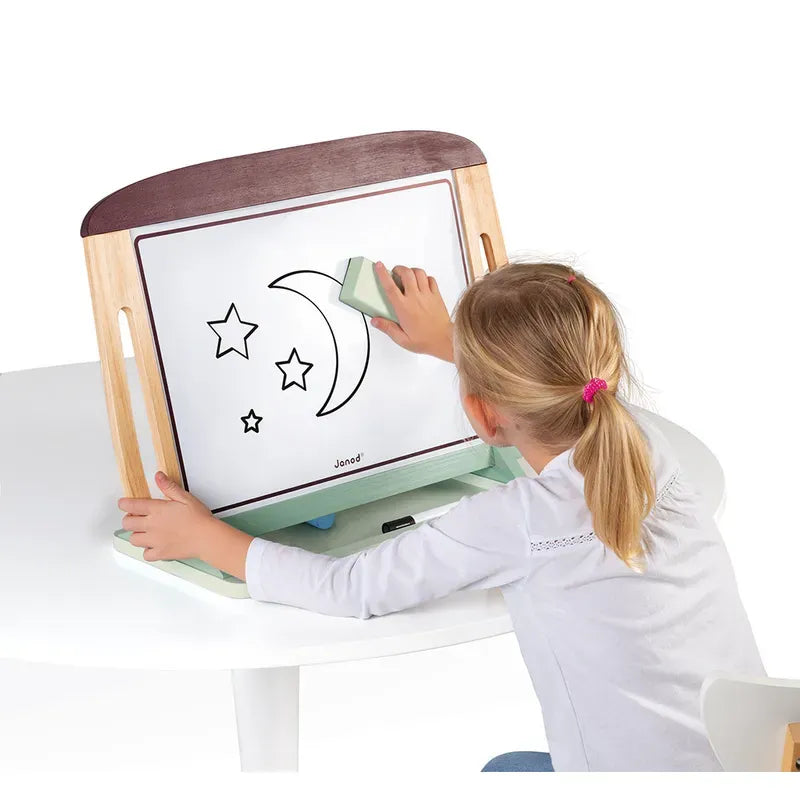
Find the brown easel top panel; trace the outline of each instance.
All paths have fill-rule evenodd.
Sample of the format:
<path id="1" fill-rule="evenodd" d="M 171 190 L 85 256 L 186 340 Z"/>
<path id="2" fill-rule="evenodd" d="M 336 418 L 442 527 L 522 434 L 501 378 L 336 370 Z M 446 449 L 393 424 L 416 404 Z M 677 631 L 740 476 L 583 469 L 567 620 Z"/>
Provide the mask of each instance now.
<path id="1" fill-rule="evenodd" d="M 84 237 L 342 189 L 487 163 L 482 151 L 470 140 L 453 134 L 428 131 L 404 131 L 368 135 L 293 147 L 212 161 L 174 170 L 144 179 L 119 190 L 100 201 L 85 215 L 80 236 Z"/>

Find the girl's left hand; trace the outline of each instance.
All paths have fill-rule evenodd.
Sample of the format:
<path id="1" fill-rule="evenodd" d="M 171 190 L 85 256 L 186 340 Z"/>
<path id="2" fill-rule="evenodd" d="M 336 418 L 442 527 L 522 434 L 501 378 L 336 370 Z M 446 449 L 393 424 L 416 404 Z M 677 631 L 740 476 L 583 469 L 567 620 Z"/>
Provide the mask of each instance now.
<path id="1" fill-rule="evenodd" d="M 127 513 L 122 521 L 122 528 L 132 532 L 130 539 L 131 544 L 145 549 L 143 556 L 146 561 L 203 558 L 206 541 L 212 531 L 213 516 L 206 506 L 162 472 L 156 472 L 156 483 L 166 499 L 149 499 L 121 498 L 117 506 Z"/>

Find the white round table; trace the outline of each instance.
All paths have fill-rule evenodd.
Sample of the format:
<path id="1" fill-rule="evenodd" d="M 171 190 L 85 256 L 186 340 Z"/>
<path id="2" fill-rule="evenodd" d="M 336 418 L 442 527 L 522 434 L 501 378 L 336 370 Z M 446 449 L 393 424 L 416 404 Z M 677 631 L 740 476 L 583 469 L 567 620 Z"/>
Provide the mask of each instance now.
<path id="1" fill-rule="evenodd" d="M 463 593 L 411 610 L 368 620 L 333 618 L 283 606 L 221 597 L 113 551 L 112 532 L 119 528 L 121 514 L 115 506 L 121 491 L 109 433 L 98 362 L 0 374 L 0 548 L 4 567 L 0 586 L 0 658 L 86 667 L 231 671 L 242 770 L 297 769 L 299 729 L 299 666 L 406 653 L 467 642 L 510 632 L 512 627 L 499 590 Z M 720 507 L 724 492 L 724 475 L 714 455 L 688 431 L 654 415 L 713 512 Z M 153 462 L 143 407 L 134 403 L 145 463 Z"/>

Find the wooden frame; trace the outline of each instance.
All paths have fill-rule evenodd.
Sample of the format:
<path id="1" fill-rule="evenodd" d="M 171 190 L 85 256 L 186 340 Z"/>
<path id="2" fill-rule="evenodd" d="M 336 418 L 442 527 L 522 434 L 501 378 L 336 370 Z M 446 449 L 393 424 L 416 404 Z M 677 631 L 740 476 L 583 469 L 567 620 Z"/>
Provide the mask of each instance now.
<path id="1" fill-rule="evenodd" d="M 487 165 L 483 164 L 454 170 L 454 179 L 458 204 L 464 226 L 465 246 L 473 280 L 484 272 L 482 266 L 484 259 L 488 271 L 493 271 L 499 266 L 504 266 L 508 261 L 492 190 Z"/>
<path id="2" fill-rule="evenodd" d="M 484 259 L 489 271 L 506 263 L 506 254 L 484 155 L 474 143 L 452 134 L 422 131 L 407 131 L 369 135 L 248 155 L 186 167 L 139 181 L 104 198 L 87 213 L 81 228 L 89 278 L 111 434 L 125 495 L 137 497 L 150 497 L 134 423 L 119 326 L 120 311 L 126 313 L 158 467 L 179 483 L 183 483 L 174 437 L 131 236 L 133 228 L 271 202 L 448 170 L 453 174 L 471 278 L 482 275 Z"/>
<path id="3" fill-rule="evenodd" d="M 784 749 L 781 766 L 781 771 L 788 772 L 800 772 L 800 722 L 787 724 Z"/>
<path id="4" fill-rule="evenodd" d="M 142 463 L 133 415 L 120 334 L 119 313 L 124 312 L 128 322 L 140 381 L 144 396 L 153 443 L 159 468 L 181 483 L 180 469 L 147 313 L 130 236 L 128 230 L 86 237 L 84 243 L 111 434 L 125 496 L 149 497 L 149 490 Z"/>

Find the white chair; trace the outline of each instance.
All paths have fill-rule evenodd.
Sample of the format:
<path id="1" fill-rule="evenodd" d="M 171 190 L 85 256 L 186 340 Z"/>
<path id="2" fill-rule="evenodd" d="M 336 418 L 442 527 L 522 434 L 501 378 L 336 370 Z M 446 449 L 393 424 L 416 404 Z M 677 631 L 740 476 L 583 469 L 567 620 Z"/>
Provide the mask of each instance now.
<path id="1" fill-rule="evenodd" d="M 800 772 L 800 681 L 759 678 L 739 678 L 731 676 L 717 675 L 705 679 L 701 694 L 701 710 L 706 729 L 713 748 L 723 768 L 727 771 L 787 771 Z"/>

